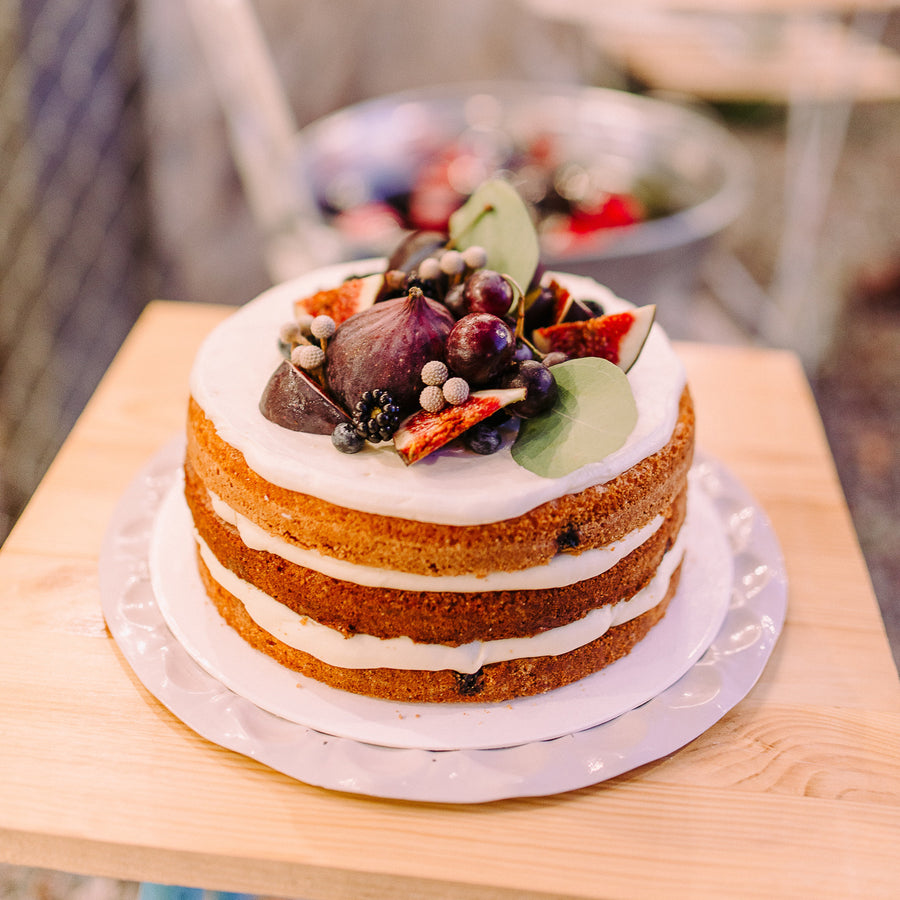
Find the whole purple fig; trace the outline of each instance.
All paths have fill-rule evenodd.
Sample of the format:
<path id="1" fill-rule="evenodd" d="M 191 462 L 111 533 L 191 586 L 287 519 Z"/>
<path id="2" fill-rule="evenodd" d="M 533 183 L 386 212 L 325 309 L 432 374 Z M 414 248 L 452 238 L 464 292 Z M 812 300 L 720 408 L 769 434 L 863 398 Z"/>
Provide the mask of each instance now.
<path id="1" fill-rule="evenodd" d="M 378 303 L 354 315 L 341 324 L 327 344 L 325 370 L 329 389 L 347 411 L 352 409 L 366 390 L 385 389 L 400 408 L 401 414 L 406 415 L 418 408 L 418 395 L 421 389 L 419 378 L 422 367 L 429 361 L 443 358 L 446 339 L 456 320 L 443 305 L 426 297 L 419 288 L 412 287 L 408 295 Z"/>

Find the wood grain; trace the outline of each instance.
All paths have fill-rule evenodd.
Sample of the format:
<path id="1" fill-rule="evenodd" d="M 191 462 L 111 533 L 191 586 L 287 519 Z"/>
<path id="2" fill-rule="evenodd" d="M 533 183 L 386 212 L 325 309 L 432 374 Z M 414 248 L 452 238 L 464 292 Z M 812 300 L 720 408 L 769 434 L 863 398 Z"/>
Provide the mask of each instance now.
<path id="1" fill-rule="evenodd" d="M 761 503 L 782 543 L 790 580 L 788 621 L 768 667 L 747 699 L 683 750 L 611 781 L 558 796 L 462 807 L 385 801 L 311 788 L 204 740 L 171 715 L 136 680 L 104 627 L 98 600 L 97 557 L 108 517 L 135 472 L 182 427 L 190 362 L 201 338 L 228 312 L 224 308 L 157 303 L 148 308 L 0 554 L 0 731 L 0 860 L 96 874 L 308 898 L 467 897 L 893 897 L 900 882 L 900 690 L 876 604 L 803 371 L 790 353 L 680 344 L 695 396 L 701 446 L 726 464 Z"/>

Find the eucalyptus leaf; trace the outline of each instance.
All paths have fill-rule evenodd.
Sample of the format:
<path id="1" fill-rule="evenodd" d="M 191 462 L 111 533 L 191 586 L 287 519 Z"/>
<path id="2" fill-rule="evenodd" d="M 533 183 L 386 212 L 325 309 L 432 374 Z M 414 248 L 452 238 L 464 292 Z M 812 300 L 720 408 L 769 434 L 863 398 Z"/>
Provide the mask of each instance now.
<path id="1" fill-rule="evenodd" d="M 489 267 L 511 277 L 525 293 L 539 263 L 539 244 L 531 214 L 516 189 L 506 181 L 494 179 L 481 184 L 463 206 L 452 214 L 449 221 L 449 233 L 452 245 L 461 250 L 471 246 L 481 246 L 486 250 Z"/>
<path id="2" fill-rule="evenodd" d="M 602 358 L 582 358 L 561 363 L 552 368 L 560 394 L 552 409 L 543 415 L 523 421 L 512 449 L 513 459 L 521 466 L 539 475 L 550 478 L 561 477 L 589 463 L 599 461 L 623 446 L 637 423 L 637 409 L 632 390 L 625 374 L 618 366 Z"/>

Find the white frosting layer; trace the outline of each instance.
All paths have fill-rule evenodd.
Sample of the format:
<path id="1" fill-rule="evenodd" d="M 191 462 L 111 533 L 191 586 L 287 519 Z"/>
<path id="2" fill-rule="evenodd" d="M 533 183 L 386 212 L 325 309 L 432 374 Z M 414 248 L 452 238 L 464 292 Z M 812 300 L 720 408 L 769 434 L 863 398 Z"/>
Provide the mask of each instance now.
<path id="1" fill-rule="evenodd" d="M 493 572 L 486 575 L 430 576 L 350 563 L 296 546 L 265 531 L 210 492 L 209 496 L 214 510 L 221 519 L 235 526 L 244 544 L 251 549 L 269 552 L 289 561 L 341 580 L 367 586 L 420 591 L 440 591 L 467 592 L 553 588 L 569 585 L 598 575 L 608 570 L 648 539 L 664 522 L 663 516 L 657 516 L 648 524 L 632 532 L 616 543 L 577 554 L 558 554 L 548 564 L 512 572 Z"/>
<path id="2" fill-rule="evenodd" d="M 253 470 L 272 483 L 346 507 L 368 512 L 442 524 L 477 525 L 518 516 L 551 499 L 611 480 L 668 443 L 677 420 L 679 399 L 685 383 L 685 372 L 661 328 L 654 325 L 638 361 L 628 374 L 638 408 L 638 423 L 623 448 L 558 480 L 540 477 L 515 464 L 507 446 L 490 456 L 476 458 L 464 451 L 446 448 L 407 468 L 391 446 L 370 447 L 352 456 L 335 451 L 329 437 L 292 432 L 268 421 L 260 414 L 257 403 L 269 378 L 281 361 L 276 341 L 280 326 L 291 319 L 293 300 L 334 285 L 351 274 L 365 274 L 383 268 L 383 261 L 364 261 L 321 269 L 271 289 L 233 314 L 211 333 L 200 349 L 191 374 L 190 389 L 223 440 L 239 450 Z M 610 312 L 630 307 L 590 279 L 560 274 L 559 279 L 579 298 L 595 298 Z"/>
<path id="3" fill-rule="evenodd" d="M 531 637 L 468 643 L 457 647 L 418 643 L 406 637 L 384 639 L 362 634 L 346 637 L 339 632 L 295 613 L 256 587 L 240 579 L 220 564 L 206 544 L 197 536 L 201 555 L 214 580 L 243 603 L 251 618 L 267 632 L 293 648 L 307 652 L 323 662 L 343 668 L 383 668 L 436 671 L 448 669 L 463 673 L 475 673 L 483 664 L 527 657 L 559 655 L 582 646 L 600 637 L 610 628 L 628 621 L 653 608 L 664 598 L 671 576 L 683 558 L 686 529 L 682 529 L 679 538 L 664 558 L 654 578 L 640 591 L 629 599 L 591 611 L 582 619 Z"/>

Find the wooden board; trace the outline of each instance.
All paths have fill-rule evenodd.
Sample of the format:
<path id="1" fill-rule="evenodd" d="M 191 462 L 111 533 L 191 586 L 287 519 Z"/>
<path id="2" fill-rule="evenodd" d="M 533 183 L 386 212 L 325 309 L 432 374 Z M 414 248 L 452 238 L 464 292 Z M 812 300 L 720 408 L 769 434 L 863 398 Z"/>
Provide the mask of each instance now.
<path id="1" fill-rule="evenodd" d="M 785 551 L 790 587 L 788 620 L 771 662 L 749 697 L 710 730 L 678 753 L 603 784 L 558 796 L 461 807 L 376 800 L 311 788 L 200 738 L 162 707 L 137 681 L 106 630 L 99 608 L 97 562 L 102 536 L 115 503 L 138 469 L 183 426 L 189 366 L 199 341 L 228 311 L 218 307 L 155 303 L 147 309 L 0 554 L 0 861 L 94 874 L 308 898 L 467 897 L 705 897 L 740 896 L 893 897 L 900 882 L 900 687 L 876 604 L 805 377 L 795 357 L 787 352 L 681 344 L 699 414 L 699 444 L 735 472 L 768 513 Z"/>

